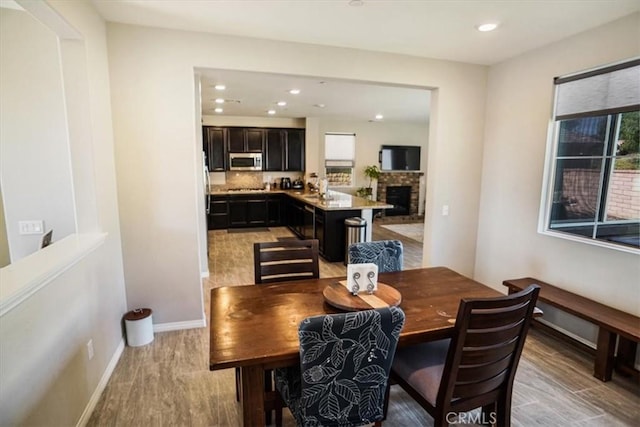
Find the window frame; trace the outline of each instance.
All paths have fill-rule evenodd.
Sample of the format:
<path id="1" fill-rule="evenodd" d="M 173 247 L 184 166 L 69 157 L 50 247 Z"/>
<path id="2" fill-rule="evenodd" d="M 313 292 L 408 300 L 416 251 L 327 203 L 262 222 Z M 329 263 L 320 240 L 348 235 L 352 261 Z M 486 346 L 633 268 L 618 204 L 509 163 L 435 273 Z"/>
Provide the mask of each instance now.
<path id="1" fill-rule="evenodd" d="M 334 188 L 353 188 L 356 186 L 355 167 L 356 135 L 355 133 L 341 132 L 324 132 L 324 176 L 327 177 L 329 176 L 327 169 L 332 167 L 350 169 L 350 181 L 348 185 L 342 185 L 338 183 L 329 181 L 328 184 Z M 342 155 L 331 157 L 327 155 L 327 136 L 338 136 L 351 137 L 352 141 L 350 153 L 350 156 L 346 156 Z"/>
<path id="2" fill-rule="evenodd" d="M 599 220 L 603 197 L 609 190 L 608 186 L 606 190 L 602 188 L 603 181 L 603 174 L 607 173 L 607 169 L 612 173 L 612 169 L 606 167 L 606 163 L 614 164 L 612 160 L 607 160 L 608 156 L 606 150 L 603 150 L 602 159 L 602 165 L 600 173 L 597 209 L 594 223 L 594 231 L 590 237 L 583 236 L 560 230 L 556 228 L 551 228 L 551 219 L 558 160 L 568 156 L 558 156 L 559 136 L 562 119 L 552 117 L 549 121 L 548 127 L 542 190 L 537 233 L 563 239 L 635 254 L 640 254 L 640 248 L 612 242 L 596 238 L 597 228 L 607 222 Z M 609 143 L 612 138 L 611 133 L 611 126 L 612 120 L 608 120 L 608 131 L 607 138 Z M 622 220 L 615 223 L 635 223 L 635 220 Z M 619 133 L 619 123 L 614 126 L 614 130 Z M 602 115 L 610 116 L 612 114 L 604 111 Z M 574 225 L 581 225 L 577 221 Z M 584 156 L 588 157 L 598 157 L 596 156 Z M 620 119 L 618 115 L 618 123 Z"/>

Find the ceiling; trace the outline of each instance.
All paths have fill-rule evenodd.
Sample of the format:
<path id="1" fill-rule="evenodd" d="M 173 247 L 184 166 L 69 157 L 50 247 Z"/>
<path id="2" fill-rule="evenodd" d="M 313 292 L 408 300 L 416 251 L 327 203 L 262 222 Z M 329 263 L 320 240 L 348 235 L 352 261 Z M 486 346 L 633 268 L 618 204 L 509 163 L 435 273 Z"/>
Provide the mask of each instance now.
<path id="1" fill-rule="evenodd" d="M 266 117 L 270 109 L 275 111 L 273 117 L 296 118 L 315 117 L 362 121 L 393 121 L 427 123 L 430 103 L 430 91 L 423 89 L 368 84 L 357 82 L 263 73 L 222 70 L 198 69 L 197 72 L 201 75 L 202 115 L 216 115 L 213 108 L 221 107 L 224 115 L 241 116 Z M 217 84 L 227 85 L 225 91 L 218 91 L 213 87 Z M 222 105 L 214 103 L 217 98 L 226 100 Z M 301 92 L 296 95 L 288 93 L 292 89 L 297 89 Z M 379 120 L 374 117 L 378 114 L 383 114 L 383 119 Z M 285 106 L 276 105 L 281 101 L 287 102 Z"/>
<path id="2" fill-rule="evenodd" d="M 387 52 L 487 65 L 495 64 L 525 52 L 606 23 L 640 10 L 640 0 L 501 0 L 497 1 L 459 0 L 360 0 L 360 6 L 353 6 L 347 0 L 91 0 L 106 21 L 181 30 L 194 31 Z M 220 97 L 228 101 L 223 104 L 224 115 L 266 116 L 266 110 L 276 109 L 276 117 L 337 117 L 372 120 L 376 113 L 384 114 L 384 120 L 424 121 L 428 117 L 429 92 L 412 88 L 396 88 L 356 83 L 257 73 L 231 72 L 220 70 L 198 70 L 203 78 L 203 114 L 213 114 L 213 99 Z M 500 24 L 497 30 L 487 33 L 478 32 L 475 26 L 490 21 Z M 215 83 L 224 83 L 228 88 L 219 94 L 211 86 Z M 298 96 L 290 95 L 287 91 L 295 86 L 302 91 Z M 282 100 L 289 102 L 285 108 L 274 104 Z"/>

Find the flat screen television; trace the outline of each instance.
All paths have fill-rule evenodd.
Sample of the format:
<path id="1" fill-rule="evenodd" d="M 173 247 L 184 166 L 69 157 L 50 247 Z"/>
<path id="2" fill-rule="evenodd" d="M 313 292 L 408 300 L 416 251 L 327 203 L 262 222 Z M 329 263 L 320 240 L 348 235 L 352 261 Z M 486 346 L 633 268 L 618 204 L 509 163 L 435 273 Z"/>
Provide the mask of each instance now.
<path id="1" fill-rule="evenodd" d="M 381 164 L 381 170 L 386 171 L 420 171 L 420 146 L 409 146 L 387 145 L 382 145 L 379 157 L 379 160 Z"/>

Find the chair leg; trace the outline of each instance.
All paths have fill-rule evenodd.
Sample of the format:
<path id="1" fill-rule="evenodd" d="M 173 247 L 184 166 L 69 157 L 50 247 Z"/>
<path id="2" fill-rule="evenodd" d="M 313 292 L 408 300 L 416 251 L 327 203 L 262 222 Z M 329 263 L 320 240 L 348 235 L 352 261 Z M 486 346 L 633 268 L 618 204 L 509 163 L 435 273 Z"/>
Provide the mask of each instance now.
<path id="1" fill-rule="evenodd" d="M 264 377 L 266 378 L 264 379 L 265 389 L 264 387 L 265 394 L 272 391 L 273 387 L 272 370 L 265 370 Z M 265 410 L 265 423 L 266 425 L 270 425 L 272 421 L 272 414 L 271 410 Z"/>
<path id="2" fill-rule="evenodd" d="M 509 398 L 499 400 L 496 405 L 497 406 L 496 421 L 496 426 L 503 427 L 510 427 L 511 423 L 511 399 Z"/>
<path id="3" fill-rule="evenodd" d="M 284 404 L 284 402 L 279 392 L 276 391 L 275 404 L 274 402 L 275 412 L 275 426 L 278 427 L 282 427 L 282 416 Z"/>
<path id="4" fill-rule="evenodd" d="M 386 420 L 390 396 L 390 382 L 388 382 L 386 387 L 384 400 L 383 407 L 383 416 L 382 421 Z"/>
<path id="5" fill-rule="evenodd" d="M 240 370 L 239 368 L 235 368 L 235 374 L 236 394 L 236 401 L 239 402 L 240 400 L 240 386 L 241 388 L 240 379 Z"/>
<path id="6" fill-rule="evenodd" d="M 495 402 L 488 405 L 482 406 L 481 411 L 481 425 L 491 425 L 498 420 L 496 420 L 496 404 Z"/>

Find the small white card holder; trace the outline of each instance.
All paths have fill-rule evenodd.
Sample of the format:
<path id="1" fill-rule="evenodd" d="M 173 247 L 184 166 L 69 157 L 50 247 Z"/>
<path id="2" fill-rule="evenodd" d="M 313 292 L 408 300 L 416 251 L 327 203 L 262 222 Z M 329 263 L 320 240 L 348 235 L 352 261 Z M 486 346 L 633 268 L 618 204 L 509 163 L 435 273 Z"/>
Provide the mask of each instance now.
<path id="1" fill-rule="evenodd" d="M 353 295 L 357 295 L 361 291 L 365 291 L 372 295 L 378 288 L 377 282 L 378 276 L 378 265 L 371 263 L 365 263 L 363 264 L 347 264 L 347 288 Z"/>

